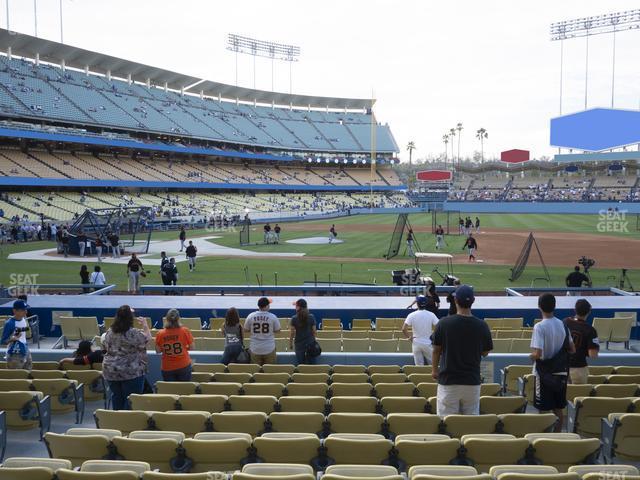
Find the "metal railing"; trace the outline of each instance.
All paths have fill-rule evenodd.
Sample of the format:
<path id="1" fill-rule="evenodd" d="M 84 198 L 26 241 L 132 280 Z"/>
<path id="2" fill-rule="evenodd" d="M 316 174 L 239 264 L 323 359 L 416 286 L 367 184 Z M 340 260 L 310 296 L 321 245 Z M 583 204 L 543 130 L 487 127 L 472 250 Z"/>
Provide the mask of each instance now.
<path id="1" fill-rule="evenodd" d="M 14 297 L 21 294 L 25 294 L 38 295 L 39 290 L 82 290 L 80 294 L 91 295 L 101 295 L 109 293 L 116 288 L 116 284 L 103 285 L 83 284 L 17 284 L 6 287 L 7 292 Z M 84 292 L 83 289 L 89 289 L 89 292 Z"/>
<path id="2" fill-rule="evenodd" d="M 394 295 L 399 296 L 409 296 L 423 294 L 426 287 L 422 285 L 350 285 L 337 282 L 333 285 L 321 282 L 304 285 L 256 285 L 252 286 L 232 285 L 144 285 L 140 287 L 142 294 L 171 292 L 181 294 L 201 294 L 222 295 L 246 294 L 258 292 L 262 295 L 281 293 L 293 293 L 304 296 L 311 293 L 335 295 L 357 293 L 384 296 Z M 456 289 L 455 287 L 443 286 L 436 286 L 437 293 L 448 293 Z"/>

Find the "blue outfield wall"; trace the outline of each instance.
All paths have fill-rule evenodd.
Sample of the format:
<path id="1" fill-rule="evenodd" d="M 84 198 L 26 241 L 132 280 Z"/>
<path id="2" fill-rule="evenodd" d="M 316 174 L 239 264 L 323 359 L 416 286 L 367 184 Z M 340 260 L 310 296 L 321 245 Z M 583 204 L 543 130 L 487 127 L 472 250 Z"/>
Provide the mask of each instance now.
<path id="1" fill-rule="evenodd" d="M 448 201 L 444 203 L 444 211 L 459 211 L 465 213 L 502 213 L 559 214 L 597 214 L 610 208 L 616 208 L 620 211 L 632 214 L 636 214 L 640 213 L 640 202 L 525 202 L 474 202 Z"/>

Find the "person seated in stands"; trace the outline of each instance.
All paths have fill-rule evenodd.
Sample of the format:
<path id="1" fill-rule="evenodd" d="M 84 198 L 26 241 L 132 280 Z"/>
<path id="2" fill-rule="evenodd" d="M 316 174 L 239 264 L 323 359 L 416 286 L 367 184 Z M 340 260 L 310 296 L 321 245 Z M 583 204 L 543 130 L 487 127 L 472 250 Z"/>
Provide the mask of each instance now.
<path id="1" fill-rule="evenodd" d="M 90 365 L 92 369 L 94 364 L 101 364 L 103 360 L 104 354 L 102 350 L 93 350 L 91 341 L 87 340 L 82 340 L 79 344 L 75 352 L 73 357 L 64 358 L 59 361 L 61 369 L 65 370 L 65 364 L 69 363 L 75 365 Z"/>

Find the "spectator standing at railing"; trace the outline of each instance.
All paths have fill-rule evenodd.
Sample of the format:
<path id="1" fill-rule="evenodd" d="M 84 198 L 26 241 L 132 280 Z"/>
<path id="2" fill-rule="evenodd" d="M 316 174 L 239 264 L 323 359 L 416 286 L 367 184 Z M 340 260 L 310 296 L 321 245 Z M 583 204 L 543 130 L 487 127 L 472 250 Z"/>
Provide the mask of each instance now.
<path id="1" fill-rule="evenodd" d="M 316 321 L 314 315 L 309 312 L 306 299 L 298 299 L 294 304 L 296 311 L 295 315 L 291 318 L 290 339 L 289 337 L 290 350 L 295 350 L 296 359 L 298 364 L 315 364 L 318 352 L 313 350 L 316 343 Z"/>
<path id="2" fill-rule="evenodd" d="M 415 365 L 425 365 L 425 358 L 428 364 L 432 357 L 432 344 L 431 337 L 434 329 L 438 322 L 438 317 L 428 310 L 429 301 L 426 296 L 421 295 L 416 298 L 417 310 L 409 314 L 405 320 L 402 328 L 402 332 L 405 338 L 411 342 Z"/>
<path id="3" fill-rule="evenodd" d="M 32 366 L 32 361 L 26 337 L 26 333 L 30 328 L 27 318 L 28 314 L 27 310 L 29 307 L 24 300 L 16 300 L 13 304 L 13 316 L 6 321 L 3 330 L 2 336 L 0 343 L 7 344 L 6 363 L 8 369 L 20 369 L 31 370 Z"/>
<path id="4" fill-rule="evenodd" d="M 191 381 L 192 369 L 192 364 L 189 351 L 194 349 L 194 339 L 191 331 L 180 323 L 180 315 L 178 309 L 170 309 L 165 316 L 164 324 L 164 328 L 158 332 L 155 339 L 157 352 L 162 354 L 162 361 L 161 370 L 163 381 L 181 381 L 186 382 Z"/>
<path id="5" fill-rule="evenodd" d="M 276 363 L 276 351 L 275 334 L 280 332 L 281 328 L 279 320 L 273 313 L 269 312 L 271 302 L 270 298 L 262 297 L 258 301 L 258 306 L 259 310 L 252 313 L 247 317 L 244 326 L 244 333 L 250 334 L 250 348 L 251 362 L 261 365 Z"/>
<path id="6" fill-rule="evenodd" d="M 567 386 L 570 366 L 569 361 L 570 355 L 575 353 L 575 347 L 570 333 L 566 325 L 555 316 L 556 300 L 552 293 L 544 293 L 538 297 L 538 307 L 542 316 L 542 320 L 534 325 L 530 347 L 532 351 L 530 357 L 534 362 L 533 372 L 535 376 L 534 406 L 540 411 L 553 411 L 558 418 L 555 428 L 555 432 L 561 432 L 564 418 L 564 410 L 567 404 Z"/>
<path id="7" fill-rule="evenodd" d="M 128 398 L 130 394 L 143 394 L 144 382 L 148 361 L 146 349 L 148 343 L 152 338 L 147 321 L 143 318 L 137 318 L 137 323 L 140 328 L 134 328 L 134 310 L 127 305 L 123 305 L 117 311 L 112 325 L 103 336 L 103 347 L 105 351 L 103 366 L 103 376 L 108 383 L 111 392 L 112 406 L 114 410 L 126 410 L 130 409 Z"/>
<path id="8" fill-rule="evenodd" d="M 579 299 L 575 305 L 575 315 L 564 320 L 565 324 L 568 328 L 575 346 L 576 353 L 570 355 L 569 364 L 569 379 L 572 384 L 587 384 L 589 372 L 587 358 L 598 358 L 599 346 L 598 334 L 594 327 L 586 322 L 591 312 L 591 304 L 585 299 Z"/>
<path id="9" fill-rule="evenodd" d="M 90 283 L 96 287 L 96 290 L 105 285 L 106 283 L 105 275 L 101 270 L 101 266 L 95 265 L 93 271 L 90 276 Z"/>
<path id="10" fill-rule="evenodd" d="M 471 308 L 475 300 L 473 288 L 462 284 L 455 290 L 454 297 L 458 314 L 445 317 L 439 321 L 433 334 L 432 377 L 438 381 L 437 398 L 437 414 L 442 417 L 452 414 L 479 415 L 481 375 L 480 370 L 482 356 L 486 357 L 493 348 L 490 330 L 486 322 L 472 315 Z"/>
<path id="11" fill-rule="evenodd" d="M 240 323 L 239 315 L 237 309 L 234 307 L 230 307 L 225 314 L 225 321 L 221 329 L 224 339 L 224 349 L 221 361 L 224 365 L 228 365 L 230 363 L 236 363 L 239 356 L 243 350 L 243 327 Z"/>
<path id="12" fill-rule="evenodd" d="M 83 293 L 89 293 L 90 289 L 88 285 L 90 284 L 90 275 L 88 270 L 87 265 L 82 265 L 80 270 L 79 275 L 81 279 L 81 284 L 87 286 L 83 287 Z"/>

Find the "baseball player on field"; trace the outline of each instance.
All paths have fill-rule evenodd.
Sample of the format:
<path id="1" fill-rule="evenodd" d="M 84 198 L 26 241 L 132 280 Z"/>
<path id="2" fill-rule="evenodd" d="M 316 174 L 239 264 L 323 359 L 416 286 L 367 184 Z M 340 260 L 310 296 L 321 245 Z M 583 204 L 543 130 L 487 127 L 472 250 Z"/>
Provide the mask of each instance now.
<path id="1" fill-rule="evenodd" d="M 444 230 L 442 226 L 440 225 L 439 224 L 435 231 L 436 239 L 436 244 L 435 248 L 438 249 L 442 249 L 444 246 Z"/>
<path id="2" fill-rule="evenodd" d="M 470 233 L 465 242 L 462 249 L 468 248 L 469 262 L 475 262 L 476 260 L 475 253 L 478 248 L 478 245 L 476 239 L 472 236 L 474 235 Z"/>
<path id="3" fill-rule="evenodd" d="M 330 245 L 337 236 L 337 233 L 335 228 L 335 224 L 332 224 L 332 225 L 329 231 L 329 243 Z"/>

